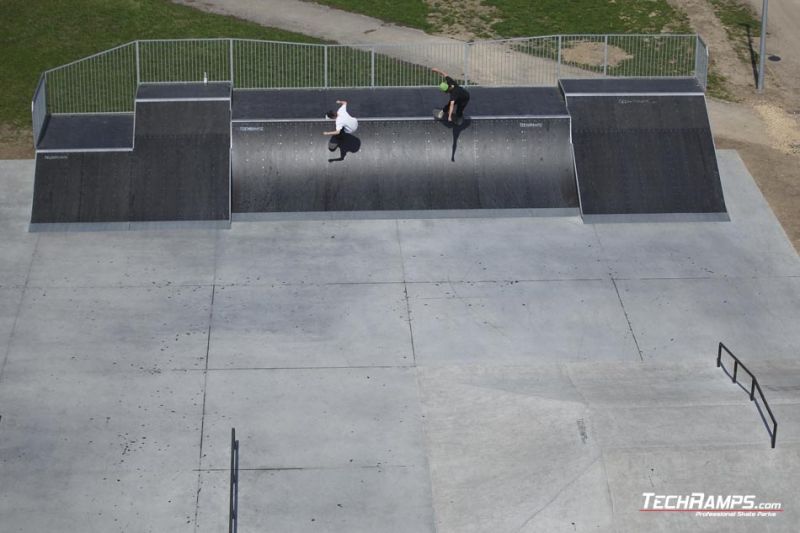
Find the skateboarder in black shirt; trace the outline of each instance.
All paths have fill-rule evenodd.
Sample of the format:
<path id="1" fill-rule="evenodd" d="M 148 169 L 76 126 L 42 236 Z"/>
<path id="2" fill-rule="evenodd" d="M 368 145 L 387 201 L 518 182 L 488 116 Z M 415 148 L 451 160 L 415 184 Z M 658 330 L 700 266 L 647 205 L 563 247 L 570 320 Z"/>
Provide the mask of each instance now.
<path id="1" fill-rule="evenodd" d="M 438 68 L 432 68 L 432 71 L 443 76 L 445 80 L 438 86 L 442 91 L 448 93 L 450 97 L 449 102 L 440 110 L 435 112 L 435 118 L 440 119 L 447 118 L 447 121 L 459 124 L 463 121 L 463 112 L 469 101 L 470 97 L 469 92 L 461 86 L 447 74 Z"/>

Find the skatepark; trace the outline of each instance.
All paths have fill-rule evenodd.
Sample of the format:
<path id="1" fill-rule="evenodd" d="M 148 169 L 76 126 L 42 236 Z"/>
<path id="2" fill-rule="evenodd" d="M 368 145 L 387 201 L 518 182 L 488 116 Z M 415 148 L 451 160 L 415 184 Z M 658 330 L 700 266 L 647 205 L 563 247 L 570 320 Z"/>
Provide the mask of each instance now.
<path id="1" fill-rule="evenodd" d="M 792 531 L 797 522 L 799 370 L 800 260 L 735 150 L 714 150 L 701 80 L 687 76 L 622 78 L 561 78 L 548 86 L 476 86 L 461 130 L 429 117 L 443 96 L 430 87 L 350 87 L 239 91 L 228 82 L 136 84 L 132 112 L 52 115 L 43 120 L 35 161 L 2 162 L 0 229 L 3 235 L 1 332 L 6 346 L 0 382 L 0 466 L 5 483 L 0 491 L 0 513 L 12 532 L 87 528 L 98 531 L 219 531 L 229 526 L 230 428 L 239 438 L 238 520 L 241 531 Z M 747 494 L 782 506 L 773 516 L 743 518 L 643 511 L 644 494 Z M 329 161 L 322 114 L 339 97 L 360 120 L 358 148 L 340 161 Z M 777 435 L 762 401 L 750 401 L 750 378 L 731 382 L 732 364 L 715 365 L 721 341 L 756 375 L 780 428 Z"/>

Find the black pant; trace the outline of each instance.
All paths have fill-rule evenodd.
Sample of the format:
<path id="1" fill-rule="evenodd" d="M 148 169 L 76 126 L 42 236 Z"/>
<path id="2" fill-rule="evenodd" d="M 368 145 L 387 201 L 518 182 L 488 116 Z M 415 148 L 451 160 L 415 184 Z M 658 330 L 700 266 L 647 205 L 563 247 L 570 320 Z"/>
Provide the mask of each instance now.
<path id="1" fill-rule="evenodd" d="M 464 110 L 469 102 L 469 98 L 465 100 L 460 100 L 455 101 L 454 117 L 459 118 L 463 117 Z M 448 116 L 450 104 L 449 100 L 443 108 L 444 117 L 442 117 L 446 119 Z"/>
<path id="2" fill-rule="evenodd" d="M 334 135 L 330 138 L 328 148 L 331 152 L 335 151 L 344 140 L 347 133 L 346 134 L 343 129 L 338 135 Z"/>

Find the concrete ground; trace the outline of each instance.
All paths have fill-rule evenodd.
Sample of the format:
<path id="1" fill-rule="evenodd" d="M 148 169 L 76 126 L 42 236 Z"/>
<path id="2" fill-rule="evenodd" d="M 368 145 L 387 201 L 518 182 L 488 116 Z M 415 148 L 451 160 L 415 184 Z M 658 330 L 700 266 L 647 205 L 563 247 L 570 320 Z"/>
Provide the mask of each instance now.
<path id="1" fill-rule="evenodd" d="M 241 443 L 240 532 L 325 532 L 795 531 L 800 520 L 800 358 L 800 260 L 736 152 L 718 152 L 730 222 L 588 225 L 573 217 L 526 218 L 235 221 L 230 230 L 165 230 L 58 233 L 27 233 L 33 178 L 33 161 L 0 162 L 0 503 L 1 531 L 217 532 L 226 530 L 230 427 L 236 427 Z M 776 517 L 710 518 L 687 513 L 642 512 L 645 494 L 753 494 L 757 501 L 783 504 Z M 715 363 L 717 341 L 724 341 L 756 373 L 780 425 L 774 451 L 757 408 Z"/>

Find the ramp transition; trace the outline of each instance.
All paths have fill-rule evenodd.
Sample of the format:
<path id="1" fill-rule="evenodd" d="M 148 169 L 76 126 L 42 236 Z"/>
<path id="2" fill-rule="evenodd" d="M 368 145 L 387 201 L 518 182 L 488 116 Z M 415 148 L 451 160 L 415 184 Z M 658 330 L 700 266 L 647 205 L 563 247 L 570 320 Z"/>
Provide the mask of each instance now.
<path id="1" fill-rule="evenodd" d="M 432 120 L 432 110 L 448 100 L 434 89 L 409 89 L 298 91 L 243 91 L 234 97 L 234 120 L 232 136 L 232 212 L 241 213 L 344 211 L 500 209 L 564 209 L 577 212 L 578 203 L 570 143 L 570 120 L 557 89 L 474 89 L 465 122 L 459 126 Z M 332 128 L 332 122 L 320 119 L 327 108 L 335 107 L 336 99 L 347 100 L 350 113 L 359 118 L 359 129 L 343 144 L 343 149 L 332 153 L 327 150 L 328 138 L 321 133 Z"/>

